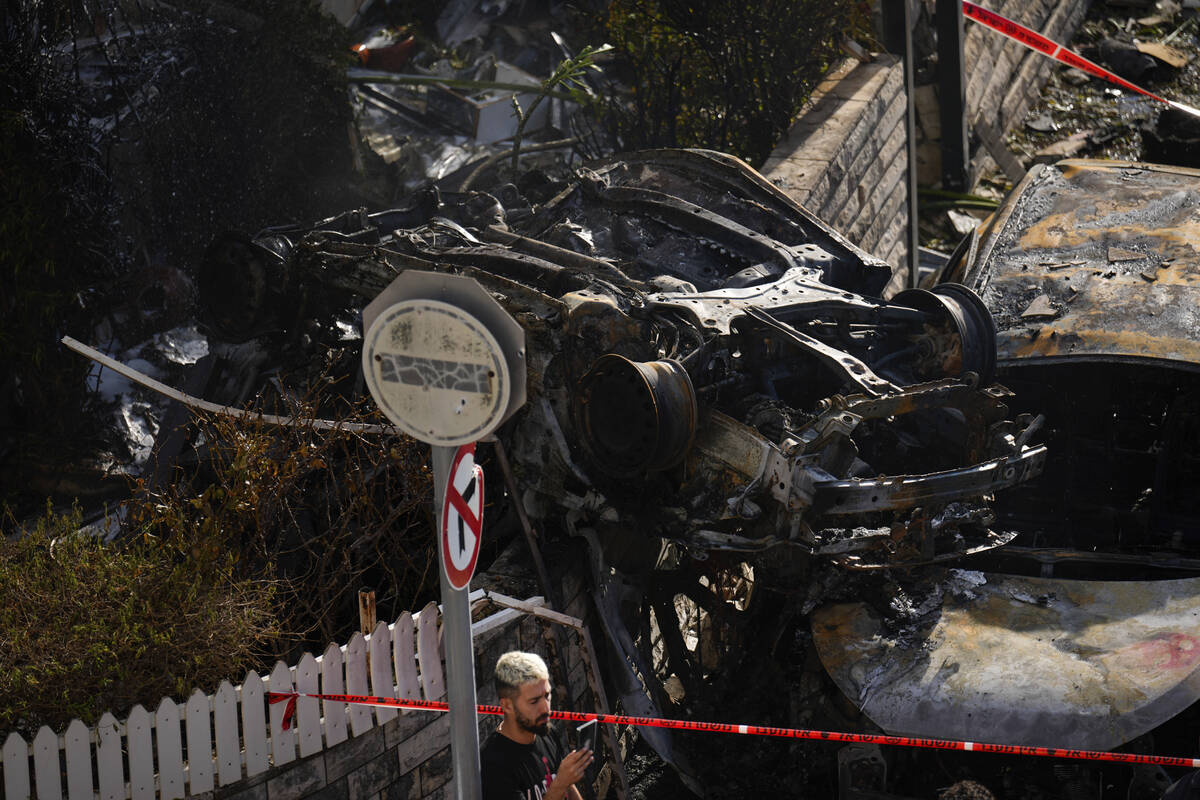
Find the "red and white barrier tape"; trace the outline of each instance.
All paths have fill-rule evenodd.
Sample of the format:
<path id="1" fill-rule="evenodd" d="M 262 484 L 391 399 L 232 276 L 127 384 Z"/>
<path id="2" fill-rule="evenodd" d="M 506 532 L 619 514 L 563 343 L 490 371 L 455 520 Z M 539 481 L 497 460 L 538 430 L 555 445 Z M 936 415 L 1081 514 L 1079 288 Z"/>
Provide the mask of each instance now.
<path id="1" fill-rule="evenodd" d="M 997 744 L 870 734 L 848 733 L 748 725 L 661 719 L 605 714 L 553 711 L 551 718 L 580 722 L 595 720 L 599 722 L 680 730 L 739 734 L 853 743 L 862 743 L 1015 755 L 1048 757 L 1196 768 L 1200 766 L 1200 758 L 1184 758 L 1083 750 Z M 294 716 L 297 699 L 301 697 L 338 702 L 440 712 L 449 711 L 447 702 L 396 699 L 354 695 L 269 692 L 267 696 L 271 704 L 286 702 L 282 725 L 288 731 Z M 477 714 L 503 715 L 502 707 L 493 705 L 477 705 Z"/>
<path id="2" fill-rule="evenodd" d="M 963 0 L 963 15 L 1020 43 L 1037 52 L 1092 75 L 1146 96 L 1189 114 L 1200 117 L 1200 110 L 1187 105 L 1166 99 L 1124 79 L 1039 33 L 996 13 L 983 8 L 967 0 Z"/>

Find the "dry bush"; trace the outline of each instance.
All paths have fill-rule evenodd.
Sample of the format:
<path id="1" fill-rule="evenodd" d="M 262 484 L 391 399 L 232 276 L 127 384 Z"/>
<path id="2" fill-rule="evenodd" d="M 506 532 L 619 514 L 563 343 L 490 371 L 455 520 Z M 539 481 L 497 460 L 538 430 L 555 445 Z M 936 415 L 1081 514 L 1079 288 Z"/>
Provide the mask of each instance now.
<path id="1" fill-rule="evenodd" d="M 279 601 L 282 621 L 292 635 L 293 653 L 301 645 L 321 650 L 328 642 L 344 639 L 357 625 L 357 591 L 365 585 L 376 589 L 381 616 L 416 606 L 437 596 L 437 565 L 429 506 L 433 480 L 427 463 L 428 448 L 407 437 L 356 434 L 345 430 L 318 430 L 303 421 L 293 427 L 266 426 L 250 418 L 202 417 L 199 421 L 203 468 L 190 478 L 136 503 L 130 520 L 145 530 L 167 530 L 199 547 L 230 546 L 238 552 L 235 570 L 246 576 L 265 571 L 286 584 Z M 299 420 L 312 420 L 319 407 L 315 399 L 294 403 L 289 412 Z M 347 422 L 384 422 L 378 414 L 357 408 L 338 417 Z"/>
<path id="2" fill-rule="evenodd" d="M 304 421 L 294 427 L 265 426 L 249 417 L 204 416 L 198 419 L 200 465 L 189 477 L 155 493 L 140 484 L 126 507 L 126 526 L 121 535 L 109 543 L 79 530 L 80 513 L 58 515 L 48 511 L 33 527 L 0 544 L 0 688 L 0 731 L 15 729 L 30 733 L 44 723 L 60 729 L 75 717 L 92 724 L 106 710 L 122 715 L 136 702 L 152 709 L 164 695 L 182 700 L 196 687 L 212 692 L 222 679 L 240 680 L 248 668 L 266 669 L 276 658 L 295 659 L 302 650 L 320 651 L 330 641 L 343 641 L 357 625 L 357 590 L 365 584 L 378 589 L 381 619 L 437 597 L 438 573 L 429 507 L 432 484 L 426 447 L 408 438 L 319 430 Z M 299 420 L 312 420 L 318 403 L 304 401 L 290 409 Z M 341 416 L 348 422 L 381 422 L 378 414 L 354 410 Z"/>

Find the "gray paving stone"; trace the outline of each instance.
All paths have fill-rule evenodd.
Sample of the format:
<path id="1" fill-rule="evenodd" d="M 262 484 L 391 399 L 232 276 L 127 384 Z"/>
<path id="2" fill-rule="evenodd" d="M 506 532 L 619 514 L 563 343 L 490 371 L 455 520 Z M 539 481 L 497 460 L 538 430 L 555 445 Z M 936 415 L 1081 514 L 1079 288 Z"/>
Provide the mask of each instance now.
<path id="1" fill-rule="evenodd" d="M 450 735 L 449 715 L 441 714 L 431 723 L 421 730 L 420 734 L 410 738 L 399 746 L 394 757 L 398 763 L 398 774 L 408 773 L 445 747 L 449 745 Z"/>
<path id="2" fill-rule="evenodd" d="M 260 782 L 250 786 L 245 786 L 240 782 L 231 786 L 216 790 L 213 794 L 215 800 L 268 800 L 267 784 Z"/>
<path id="3" fill-rule="evenodd" d="M 887 170 L 876 184 L 866 207 L 862 209 L 847 229 L 847 236 L 858 245 L 870 251 L 883 237 L 884 231 L 878 230 L 872 233 L 871 228 L 873 224 L 879 222 L 880 215 L 886 207 L 898 187 L 907 192 L 906 181 L 906 163 L 904 158 L 898 158 L 887 164 Z"/>
<path id="4" fill-rule="evenodd" d="M 288 800 L 301 797 L 325 786 L 326 782 L 324 759 L 319 755 L 292 764 L 267 781 L 267 796 L 273 800 Z"/>
<path id="5" fill-rule="evenodd" d="M 419 770 L 421 778 L 421 792 L 423 797 L 427 797 L 450 781 L 453 776 L 453 766 L 449 747 L 447 747 L 422 764 Z"/>
<path id="6" fill-rule="evenodd" d="M 891 160 L 907 158 L 902 146 L 906 103 L 903 94 L 899 91 L 889 99 L 885 113 L 880 117 L 875 118 L 851 139 L 847 141 L 845 149 L 838 156 L 835 163 L 845 166 L 845 177 L 834 186 L 833 190 L 823 205 L 828 221 L 853 219 L 861 202 L 857 189 L 866 183 L 869 194 L 877 193 L 878 188 L 874 185 L 891 162 L 881 163 L 881 152 L 890 151 Z M 892 146 L 893 133 L 900 127 L 900 141 L 898 146 Z M 871 172 L 877 173 L 872 179 Z"/>
<path id="7" fill-rule="evenodd" d="M 347 788 L 351 798 L 365 797 L 382 791 L 399 779 L 404 771 L 400 767 L 391 751 L 387 751 L 373 760 L 367 762 L 346 775 Z"/>
<path id="8" fill-rule="evenodd" d="M 867 229 L 862 238 L 861 246 L 869 251 L 878 241 L 882 240 L 885 230 L 892 224 L 907 224 L 907 185 L 902 181 L 897 184 L 878 214 L 876 220 Z"/>
<path id="9" fill-rule="evenodd" d="M 402 775 L 394 782 L 380 792 L 380 800 L 420 800 L 421 796 L 418 770 L 413 773 Z"/>
<path id="10" fill-rule="evenodd" d="M 325 751 L 324 755 L 326 776 L 327 781 L 334 782 L 358 766 L 382 753 L 385 747 L 384 732 L 381 727 L 374 727 L 358 737 L 353 737 Z"/>
<path id="11" fill-rule="evenodd" d="M 359 800 L 349 795 L 348 785 L 346 779 L 342 779 L 333 782 L 309 794 L 304 796 L 303 800 Z"/>
<path id="12" fill-rule="evenodd" d="M 406 713 L 402 712 L 383 727 L 385 749 L 391 749 L 402 745 L 402 743 L 417 735 L 443 714 L 416 710 L 411 710 Z"/>

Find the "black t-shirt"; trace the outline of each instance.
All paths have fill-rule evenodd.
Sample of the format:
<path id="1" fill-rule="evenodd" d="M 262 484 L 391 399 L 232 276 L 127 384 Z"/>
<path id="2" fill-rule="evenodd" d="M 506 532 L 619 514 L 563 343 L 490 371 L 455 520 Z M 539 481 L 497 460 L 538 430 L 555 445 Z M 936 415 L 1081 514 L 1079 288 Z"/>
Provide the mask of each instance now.
<path id="1" fill-rule="evenodd" d="M 488 737 L 480 752 L 483 800 L 539 800 L 547 791 L 565 754 L 553 734 L 536 737 L 533 743 L 525 745 L 513 741 L 496 730 Z"/>

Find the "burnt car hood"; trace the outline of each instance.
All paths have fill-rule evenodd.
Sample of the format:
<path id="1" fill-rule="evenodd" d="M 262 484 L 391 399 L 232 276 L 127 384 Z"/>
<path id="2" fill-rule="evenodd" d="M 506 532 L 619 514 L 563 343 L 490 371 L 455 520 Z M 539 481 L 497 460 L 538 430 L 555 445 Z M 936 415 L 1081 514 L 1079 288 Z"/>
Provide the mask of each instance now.
<path id="1" fill-rule="evenodd" d="M 963 282 L 977 291 L 994 315 L 998 330 L 997 348 L 1000 365 L 1088 360 L 1162 363 L 1183 369 L 1200 370 L 1200 171 L 1175 166 L 1084 160 L 1069 160 L 1033 169 L 1012 193 L 983 234 Z"/>
<path id="2" fill-rule="evenodd" d="M 842 691 L 888 732 L 990 743 L 1107 750 L 1131 740 L 1178 714 L 1200 698 L 1200 579 L 1153 581 L 1084 581 L 1026 578 L 950 569 L 928 603 L 928 612 L 908 626 L 893 627 L 861 602 L 826 606 L 813 615 L 812 628 L 821 660 Z"/>

